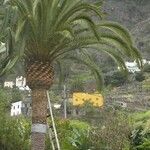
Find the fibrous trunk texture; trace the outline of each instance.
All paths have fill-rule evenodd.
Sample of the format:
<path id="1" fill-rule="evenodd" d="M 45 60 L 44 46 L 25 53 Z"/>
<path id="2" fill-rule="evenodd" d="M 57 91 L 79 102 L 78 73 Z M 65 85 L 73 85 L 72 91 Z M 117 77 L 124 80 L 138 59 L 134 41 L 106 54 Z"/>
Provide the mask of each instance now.
<path id="1" fill-rule="evenodd" d="M 33 89 L 32 92 L 32 124 L 45 124 L 46 126 L 47 107 L 47 99 L 46 90 L 42 89 Z M 45 150 L 45 133 L 32 132 L 32 140 L 31 138 L 32 142 L 32 150 Z"/>
<path id="2" fill-rule="evenodd" d="M 41 62 L 36 61 L 32 62 L 29 62 L 26 67 L 26 75 L 27 85 L 32 89 L 38 89 L 40 88 L 45 89 L 49 89 L 52 84 L 54 76 L 54 71 L 52 66 L 47 62 Z"/>
<path id="3" fill-rule="evenodd" d="M 49 89 L 53 82 L 54 74 L 53 67 L 47 62 L 31 61 L 33 62 L 28 62 L 26 65 L 26 76 L 27 84 L 30 88 L 32 91 L 32 131 L 31 140 L 32 150 L 45 150 L 45 137 L 46 131 L 45 133 L 47 110 L 47 95 L 46 93 L 48 89 Z"/>

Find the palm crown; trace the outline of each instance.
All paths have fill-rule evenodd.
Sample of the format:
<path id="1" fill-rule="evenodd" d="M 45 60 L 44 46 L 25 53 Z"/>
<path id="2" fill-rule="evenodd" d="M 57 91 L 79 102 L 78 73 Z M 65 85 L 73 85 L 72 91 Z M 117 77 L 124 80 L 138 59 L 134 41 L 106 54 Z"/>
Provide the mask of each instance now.
<path id="1" fill-rule="evenodd" d="M 30 64 L 36 61 L 41 62 L 45 62 L 51 64 L 57 63 L 60 67 L 62 63 L 59 63 L 65 59 L 72 59 L 84 64 L 90 68 L 94 74 L 97 80 L 102 82 L 101 73 L 89 54 L 90 51 L 98 51 L 106 53 L 112 57 L 118 64 L 122 70 L 126 70 L 123 58 L 127 57 L 135 59 L 139 65 L 141 65 L 140 54 L 134 46 L 130 35 L 127 30 L 120 25 L 116 23 L 107 21 L 103 21 L 103 12 L 101 12 L 101 5 L 91 4 L 78 0 L 14 0 L 10 0 L 5 4 L 9 10 L 6 13 L 7 17 L 5 17 L 3 25 L 6 26 L 2 28 L 7 29 L 8 49 L 14 52 L 10 53 L 12 60 L 15 63 L 18 58 L 18 55 L 22 57 L 23 56 L 26 64 Z M 14 14 L 12 17 L 12 13 Z"/>

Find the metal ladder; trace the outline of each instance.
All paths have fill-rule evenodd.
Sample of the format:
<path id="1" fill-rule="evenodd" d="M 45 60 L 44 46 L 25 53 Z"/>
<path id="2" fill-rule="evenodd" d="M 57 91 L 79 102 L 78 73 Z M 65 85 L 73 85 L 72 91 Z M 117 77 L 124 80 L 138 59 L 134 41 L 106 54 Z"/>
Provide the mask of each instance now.
<path id="1" fill-rule="evenodd" d="M 48 123 L 47 124 L 48 128 L 48 132 L 51 144 L 52 148 L 52 150 L 60 150 L 60 146 L 57 133 L 56 128 L 56 127 L 53 114 L 52 107 L 49 95 L 49 92 L 47 91 L 48 106 L 49 106 L 50 117 L 52 124 L 50 127 Z"/>

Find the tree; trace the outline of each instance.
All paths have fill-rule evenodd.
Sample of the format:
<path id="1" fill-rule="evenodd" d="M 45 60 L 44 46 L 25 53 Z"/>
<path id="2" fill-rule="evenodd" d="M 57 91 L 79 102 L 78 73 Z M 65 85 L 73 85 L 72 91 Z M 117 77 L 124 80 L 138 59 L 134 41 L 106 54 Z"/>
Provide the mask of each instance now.
<path id="1" fill-rule="evenodd" d="M 31 88 L 32 92 L 32 149 L 44 150 L 45 144 L 46 121 L 47 99 L 46 91 L 50 88 L 53 83 L 54 77 L 55 65 L 59 63 L 60 71 L 63 60 L 70 59 L 79 63 L 82 63 L 90 68 L 97 82 L 98 88 L 100 90 L 103 81 L 100 70 L 92 60 L 89 52 L 95 50 L 101 52 L 107 53 L 117 62 L 121 69 L 125 71 L 126 69 L 123 59 L 126 56 L 136 60 L 140 66 L 141 64 L 141 57 L 137 50 L 134 46 L 129 33 L 121 26 L 116 23 L 102 20 L 103 14 L 101 11 L 101 4 L 91 4 L 87 2 L 76 0 L 26 0 L 14 0 L 5 2 L 6 10 L 6 15 L 4 18 L 3 28 L 5 33 L 5 38 L 7 45 L 8 52 L 1 68 L 1 74 L 2 74 L 11 69 L 14 64 L 21 58 L 23 58 L 25 67 L 25 73 L 27 81 L 27 85 Z"/>
<path id="2" fill-rule="evenodd" d="M 127 80 L 127 75 L 122 73 L 123 72 L 117 71 L 114 72 L 105 76 L 105 84 L 107 85 L 111 84 L 113 86 L 120 86 L 124 84 Z"/>
<path id="3" fill-rule="evenodd" d="M 135 75 L 135 80 L 141 82 L 145 79 L 145 77 L 143 73 L 144 72 L 136 72 Z"/>

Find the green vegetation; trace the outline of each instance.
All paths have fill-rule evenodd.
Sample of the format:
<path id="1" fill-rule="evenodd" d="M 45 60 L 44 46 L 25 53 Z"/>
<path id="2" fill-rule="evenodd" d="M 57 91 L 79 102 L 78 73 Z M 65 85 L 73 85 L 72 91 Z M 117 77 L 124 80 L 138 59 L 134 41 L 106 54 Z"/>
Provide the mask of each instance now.
<path id="1" fill-rule="evenodd" d="M 5 150 L 24 150 L 35 149 L 30 143 L 37 143 L 35 146 L 43 144 L 36 141 L 31 142 L 31 123 L 41 123 L 46 122 L 46 92 L 53 83 L 56 83 L 52 89 L 59 83 L 64 83 L 69 88 L 68 97 L 69 93 L 86 91 L 87 83 L 94 92 L 96 83 L 98 90 L 102 90 L 104 80 L 107 87 L 107 94 L 112 87 L 116 88 L 126 83 L 132 82 L 141 83 L 146 92 L 150 89 L 149 79 L 150 65 L 144 65 L 142 72 L 135 73 L 127 77 L 127 72 L 124 60 L 136 60 L 140 68 L 141 66 L 141 56 L 135 45 L 128 31 L 122 26 L 117 23 L 105 20 L 106 15 L 101 7 L 102 2 L 95 3 L 95 1 L 90 3 L 85 1 L 77 0 L 12 0 L 8 1 L 0 0 L 0 81 L 2 86 L 5 79 L 10 79 L 14 78 L 18 75 L 25 74 L 27 78 L 27 83 L 32 90 L 33 114 L 32 121 L 28 118 L 22 116 L 10 117 L 10 112 L 11 102 L 15 102 L 23 99 L 24 94 L 16 88 L 10 89 L 0 89 L 0 149 Z M 54 111 L 59 140 L 60 140 L 61 150 L 150 150 L 150 111 L 144 112 L 132 113 L 117 106 L 108 106 L 107 104 L 101 109 L 93 107 L 89 101 L 81 108 L 72 106 L 69 102 L 68 107 L 70 112 L 68 119 L 64 119 L 60 118 L 60 113 L 62 108 Z M 112 4 L 107 13 L 113 13 L 111 20 L 118 20 L 118 18 L 123 18 L 119 21 L 124 21 L 125 25 L 129 27 L 131 31 L 135 36 L 137 46 L 142 52 L 142 56 L 148 57 L 150 45 L 149 38 L 149 13 L 147 18 L 143 17 L 150 0 L 137 0 L 133 1 L 129 0 L 123 1 L 113 0 L 105 4 Z M 62 96 L 61 85 L 59 85 L 59 90 L 49 92 L 53 103 L 62 103 Z M 125 88 L 123 98 L 131 102 L 134 98 L 132 89 L 126 95 Z M 52 150 L 48 135 L 46 135 L 46 150 Z M 75 117 L 70 113 L 74 108 L 78 113 Z M 116 71 L 118 66 L 124 73 Z M 141 17 L 132 17 L 137 13 Z M 7 44 L 5 49 L 1 42 Z M 93 81 L 94 76 L 96 80 L 95 84 Z M 13 72 L 13 76 L 8 74 Z M 40 115 L 45 113 L 45 117 Z M 126 13 L 126 7 L 129 13 Z M 140 6 L 144 7 L 144 11 Z M 132 26 L 136 23 L 136 27 Z"/>
<path id="2" fill-rule="evenodd" d="M 135 80 L 141 82 L 145 79 L 145 77 L 143 73 L 144 72 L 137 72 L 135 75 Z"/>
<path id="3" fill-rule="evenodd" d="M 23 99 L 22 92 L 17 88 L 13 88 L 11 92 L 12 92 L 12 102 L 22 101 L 21 100 Z"/>
<path id="4" fill-rule="evenodd" d="M 120 86 L 127 82 L 128 78 L 127 75 L 119 71 L 114 71 L 116 72 L 113 72 L 107 75 L 105 75 L 105 84 L 108 85 L 116 86 Z"/>
<path id="5" fill-rule="evenodd" d="M 30 122 L 29 120 L 24 118 L 25 117 L 11 117 L 10 114 L 10 105 L 11 105 L 10 101 L 10 97 L 7 96 L 7 92 L 4 90 L 0 89 L 0 115 L 1 113 L 0 122 L 0 149 L 3 150 L 29 150 L 30 140 Z"/>
<path id="6" fill-rule="evenodd" d="M 132 132 L 132 144 L 133 150 L 149 150 L 150 148 L 150 111 L 142 113 L 137 113 L 137 114 L 133 116 L 134 120 L 134 130 Z"/>
<path id="7" fill-rule="evenodd" d="M 142 82 L 143 86 L 143 88 L 149 90 L 150 88 L 150 77 L 147 78 L 147 79 Z"/>
<path id="8" fill-rule="evenodd" d="M 111 108 L 107 108 L 101 109 L 93 108 L 91 104 L 87 104 L 82 108 L 82 112 L 78 120 L 74 119 L 68 119 L 64 120 L 57 117 L 56 123 L 61 147 L 62 150 L 89 150 L 87 149 L 96 150 L 100 149 L 105 150 L 111 150 L 109 149 L 118 150 L 149 150 L 150 144 L 150 111 L 145 112 L 141 113 L 130 114 L 122 110 L 115 110 Z M 31 135 L 30 130 L 31 124 L 30 120 L 21 116 L 15 117 L 10 117 L 8 113 L 9 111 L 8 107 L 10 107 L 9 97 L 6 96 L 6 92 L 1 89 L 0 92 L 0 111 L 1 115 L 0 120 L 1 124 L 0 125 L 0 149 L 5 150 L 29 150 L 31 141 L 30 136 Z M 46 150 L 51 150 L 51 146 L 50 141 L 47 134 L 46 146 Z M 84 109 L 85 113 L 82 113 Z"/>
<path id="9" fill-rule="evenodd" d="M 145 64 L 143 68 L 143 71 L 149 73 L 150 73 L 150 64 Z"/>

